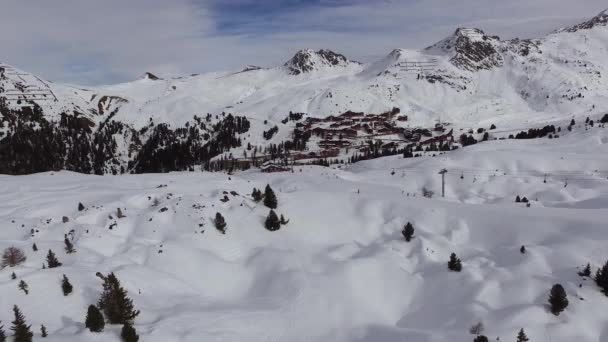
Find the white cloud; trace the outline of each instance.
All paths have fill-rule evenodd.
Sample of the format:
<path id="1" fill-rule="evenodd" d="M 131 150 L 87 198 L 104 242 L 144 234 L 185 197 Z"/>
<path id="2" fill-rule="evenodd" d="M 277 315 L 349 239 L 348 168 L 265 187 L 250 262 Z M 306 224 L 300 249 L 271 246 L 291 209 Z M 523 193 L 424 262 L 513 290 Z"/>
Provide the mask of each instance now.
<path id="1" fill-rule="evenodd" d="M 160 74 L 180 74 L 237 68 L 246 64 L 275 65 L 284 61 L 300 48 L 305 47 L 334 49 L 354 59 L 365 61 L 378 57 L 397 47 L 425 47 L 451 33 L 457 26 L 474 26 L 506 38 L 517 36 L 534 37 L 593 16 L 605 6 L 605 0 L 585 0 L 574 3 L 557 0 L 382 0 L 352 1 L 350 5 L 330 6 L 316 6 L 293 9 L 265 19 L 240 17 L 238 33 L 227 34 L 217 31 L 217 21 L 230 22 L 231 18 L 213 11 L 211 0 L 112 0 L 4 0 L 0 17 L 0 60 L 39 74 L 49 79 L 88 84 L 132 79 L 148 71 Z"/>

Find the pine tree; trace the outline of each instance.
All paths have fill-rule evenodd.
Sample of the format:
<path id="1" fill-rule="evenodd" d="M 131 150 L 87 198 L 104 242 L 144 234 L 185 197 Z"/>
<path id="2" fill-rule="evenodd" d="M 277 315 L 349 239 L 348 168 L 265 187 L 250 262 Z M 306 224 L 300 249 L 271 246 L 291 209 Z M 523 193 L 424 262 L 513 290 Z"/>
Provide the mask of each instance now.
<path id="1" fill-rule="evenodd" d="M 520 253 L 523 254 L 527 253 L 526 252 L 526 249 L 524 245 L 522 245 L 520 249 Z"/>
<path id="2" fill-rule="evenodd" d="M 254 188 L 252 193 L 252 197 L 255 202 L 260 202 L 262 200 L 263 196 L 261 190 Z"/>
<path id="3" fill-rule="evenodd" d="M 73 290 L 73 287 L 69 281 L 69 280 L 65 274 L 63 275 L 62 284 L 62 289 L 64 296 L 68 296 Z"/>
<path id="4" fill-rule="evenodd" d="M 551 306 L 551 311 L 554 315 L 558 315 L 568 306 L 569 302 L 567 298 L 566 292 L 561 284 L 555 284 L 552 288 L 550 292 L 549 302 Z"/>
<path id="5" fill-rule="evenodd" d="M 139 337 L 134 328 L 131 324 L 127 323 L 125 324 L 124 324 L 122 329 L 121 332 L 121 337 L 123 342 L 137 342 L 139 341 Z"/>
<path id="6" fill-rule="evenodd" d="M 48 335 L 46 328 L 42 323 L 41 328 L 41 337 L 47 337 Z"/>
<path id="7" fill-rule="evenodd" d="M 584 277 L 590 277 L 591 275 L 591 267 L 589 262 L 584 269 L 583 271 L 579 272 L 578 273 L 579 276 Z"/>
<path id="8" fill-rule="evenodd" d="M 529 340 L 525 333 L 523 327 L 519 332 L 517 338 L 517 342 L 528 342 Z"/>
<path id="9" fill-rule="evenodd" d="M 214 220 L 214 224 L 217 230 L 218 230 L 223 234 L 227 233 L 226 232 L 226 227 L 227 225 L 223 216 L 218 212 L 217 212 Z"/>
<path id="10" fill-rule="evenodd" d="M 458 258 L 457 257 L 455 253 L 453 253 L 450 255 L 450 259 L 448 262 L 448 269 L 452 271 L 459 272 L 462 270 L 461 260 Z"/>
<path id="11" fill-rule="evenodd" d="M 52 251 L 53 250 L 49 250 L 49 251 L 46 258 L 47 262 L 48 268 L 54 268 L 62 266 L 62 263 L 58 261 L 57 257 L 56 256 Z"/>
<path id="12" fill-rule="evenodd" d="M 285 219 L 285 218 L 282 213 L 280 216 L 280 224 L 282 225 L 286 225 L 288 224 L 290 220 Z"/>
<path id="13" fill-rule="evenodd" d="M 278 202 L 275 194 L 269 184 L 267 184 L 264 194 L 264 200 L 263 202 L 265 206 L 271 209 L 276 209 L 278 204 Z"/>
<path id="14" fill-rule="evenodd" d="M 2 322 L 0 321 L 0 342 L 6 342 L 6 334 L 4 330 L 4 326 L 1 324 Z"/>
<path id="15" fill-rule="evenodd" d="M 22 279 L 19 283 L 18 287 L 27 295 L 29 294 L 28 284 L 23 280 Z"/>
<path id="16" fill-rule="evenodd" d="M 608 296 L 608 261 L 606 261 L 602 268 L 598 269 L 596 273 L 595 281 L 597 285 L 601 288 L 603 293 L 607 296 Z"/>
<path id="17" fill-rule="evenodd" d="M 404 227 L 403 231 L 402 229 L 402 234 L 407 242 L 410 242 L 413 237 L 415 230 L 413 226 L 409 221 Z"/>
<path id="18" fill-rule="evenodd" d="M 83 204 L 79 202 L 78 207 L 78 211 L 83 211 L 85 208 Z"/>
<path id="19" fill-rule="evenodd" d="M 111 324 L 120 324 L 131 323 L 139 313 L 139 311 L 134 309 L 133 300 L 127 297 L 127 292 L 121 285 L 114 273 L 110 273 L 104 280 L 103 289 L 104 289 L 100 299 L 99 298 L 98 306 L 103 312 L 108 320 Z"/>
<path id="20" fill-rule="evenodd" d="M 482 335 L 478 335 L 478 337 L 477 335 L 473 341 L 474 342 L 489 342 L 488 338 L 486 336 Z"/>
<path id="21" fill-rule="evenodd" d="M 521 199 L 519 195 L 517 195 L 515 201 L 516 203 L 520 203 L 521 201 Z"/>
<path id="22" fill-rule="evenodd" d="M 31 326 L 26 323 L 25 317 L 16 305 L 13 308 L 15 318 L 12 324 L 11 330 L 13 331 L 14 342 L 32 342 L 33 334 L 30 330 Z"/>
<path id="23" fill-rule="evenodd" d="M 266 219 L 265 224 L 266 229 L 270 231 L 275 231 L 279 229 L 281 224 L 279 219 L 275 212 L 271 209 Z"/>
<path id="24" fill-rule="evenodd" d="M 33 243 L 32 248 L 34 252 L 37 252 L 38 251 L 38 247 L 37 247 L 36 243 Z"/>
<path id="25" fill-rule="evenodd" d="M 94 305 L 89 305 L 85 321 L 85 327 L 89 329 L 92 332 L 102 332 L 105 326 L 105 322 L 102 314 L 100 310 Z"/>
<path id="26" fill-rule="evenodd" d="M 68 234 L 64 235 L 64 239 L 65 249 L 66 253 L 69 254 L 74 253 L 75 251 L 74 247 L 72 243 L 69 239 L 67 235 Z"/>
<path id="27" fill-rule="evenodd" d="M 11 275 L 11 279 L 14 280 L 18 277 L 16 275 L 14 271 Z"/>

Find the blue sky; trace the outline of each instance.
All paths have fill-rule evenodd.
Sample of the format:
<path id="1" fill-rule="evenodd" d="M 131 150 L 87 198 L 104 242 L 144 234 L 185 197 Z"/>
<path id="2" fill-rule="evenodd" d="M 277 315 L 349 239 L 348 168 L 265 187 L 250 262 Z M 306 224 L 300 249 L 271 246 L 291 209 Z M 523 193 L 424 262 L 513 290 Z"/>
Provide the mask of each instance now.
<path id="1" fill-rule="evenodd" d="M 519 37 L 524 38 L 539 37 L 555 29 L 582 21 L 595 15 L 608 6 L 605 0 L 579 0 L 575 2 L 559 0 L 127 0 L 4 0 L 0 17 L 0 32 L 14 32 L 0 35 L 0 61 L 17 66 L 51 80 L 88 85 L 129 81 L 148 71 L 165 76 L 238 69 L 246 65 L 274 66 L 283 63 L 301 48 L 328 48 L 344 54 L 352 59 L 366 62 L 385 55 L 395 48 L 419 48 L 427 46 L 449 35 L 458 27 L 477 27 L 503 38 Z"/>

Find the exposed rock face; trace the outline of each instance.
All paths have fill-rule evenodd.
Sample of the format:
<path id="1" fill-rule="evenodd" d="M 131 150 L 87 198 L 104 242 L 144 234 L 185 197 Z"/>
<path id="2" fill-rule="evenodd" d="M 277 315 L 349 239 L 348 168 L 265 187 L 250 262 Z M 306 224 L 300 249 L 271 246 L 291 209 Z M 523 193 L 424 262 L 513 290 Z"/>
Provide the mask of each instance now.
<path id="1" fill-rule="evenodd" d="M 285 65 L 288 69 L 290 74 L 297 75 L 310 72 L 314 70 L 318 70 L 323 67 L 347 66 L 350 62 L 345 56 L 334 52 L 330 50 L 323 50 L 314 51 L 310 49 L 305 49 L 297 52 Z"/>
<path id="2" fill-rule="evenodd" d="M 470 71 L 485 70 L 503 66 L 503 58 L 497 49 L 500 42 L 498 37 L 494 36 L 487 36 L 482 30 L 478 29 L 458 28 L 453 35 L 427 48 L 426 51 L 447 54 L 452 54 L 451 63 L 461 69 Z"/>
<path id="3" fill-rule="evenodd" d="M 601 26 L 608 26 L 608 8 L 591 19 L 587 21 L 564 29 L 558 30 L 558 32 L 576 32 L 580 30 L 586 30 Z"/>

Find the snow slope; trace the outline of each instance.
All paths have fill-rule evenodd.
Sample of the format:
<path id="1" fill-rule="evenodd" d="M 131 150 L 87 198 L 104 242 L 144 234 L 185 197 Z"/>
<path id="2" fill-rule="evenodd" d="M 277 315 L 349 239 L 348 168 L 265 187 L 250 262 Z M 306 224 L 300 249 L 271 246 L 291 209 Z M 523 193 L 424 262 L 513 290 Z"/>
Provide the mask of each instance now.
<path id="1" fill-rule="evenodd" d="M 346 169 L 307 167 L 284 173 L 266 174 L 253 170 L 230 175 L 215 173 L 182 173 L 112 176 L 91 176 L 64 172 L 19 176 L 0 176 L 0 249 L 15 245 L 24 249 L 28 258 L 24 265 L 0 270 L 0 318 L 8 328 L 13 304 L 19 304 L 35 332 L 42 323 L 49 329 L 48 341 L 119 341 L 119 326 L 106 326 L 104 333 L 92 334 L 83 325 L 87 305 L 97 302 L 102 282 L 94 273 L 115 272 L 142 313 L 134 322 L 142 341 L 360 341 L 373 342 L 404 341 L 420 342 L 473 341 L 468 328 L 481 320 L 490 340 L 512 341 L 523 327 L 532 341 L 597 342 L 608 341 L 608 301 L 591 280 L 579 277 L 576 272 L 589 261 L 594 270 L 607 260 L 608 184 L 608 130 L 597 127 L 579 130 L 556 139 L 488 141 L 436 157 L 405 159 L 395 156 L 357 163 Z M 279 200 L 278 212 L 291 220 L 277 232 L 268 232 L 262 225 L 268 209 L 248 198 L 253 187 L 262 188 L 268 183 L 275 189 Z M 554 283 L 564 284 L 571 305 L 558 318 L 547 311 L 548 291 Z M 423 198 L 420 193 L 423 186 L 440 193 L 439 168 L 448 168 L 446 197 Z M 54 249 L 64 266 L 53 269 L 41 269 L 47 249 Z M 453 251 L 464 261 L 462 273 L 447 272 L 446 262 Z M 210 221 L 218 211 L 227 217 L 227 235 L 219 234 Z M 63 253 L 63 235 L 74 229 L 75 255 Z M 74 286 L 74 293 L 64 298 L 60 288 L 61 275 L 66 273 Z M 413 222 L 416 238 L 406 244 L 400 232 L 405 222 Z M 21 278 L 29 284 L 30 294 L 26 296 L 16 286 Z M 531 207 L 513 202 L 516 194 L 531 199 Z M 235 191 L 226 203 L 220 201 L 224 191 Z M 126 218 L 116 219 L 116 208 L 122 208 Z M 34 253 L 30 247 L 35 241 L 40 250 Z M 88 209 L 76 211 L 81 201 Z M 9 279 L 14 270 L 18 280 Z M 525 244 L 527 254 L 518 251 Z M 62 224 L 62 215 L 71 219 Z"/>

